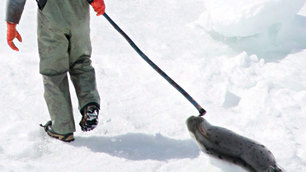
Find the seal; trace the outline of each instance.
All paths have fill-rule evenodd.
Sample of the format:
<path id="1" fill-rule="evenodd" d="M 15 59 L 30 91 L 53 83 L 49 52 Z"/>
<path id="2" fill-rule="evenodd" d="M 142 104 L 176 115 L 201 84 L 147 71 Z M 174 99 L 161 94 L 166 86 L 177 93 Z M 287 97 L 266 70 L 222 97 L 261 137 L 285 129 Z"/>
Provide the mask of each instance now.
<path id="1" fill-rule="evenodd" d="M 282 172 L 284 171 L 277 166 L 274 156 L 265 146 L 254 141 L 250 139 L 237 134 L 227 129 L 220 127 L 211 125 L 208 121 L 201 117 L 192 116 L 187 119 L 186 123 L 189 131 L 191 135 L 196 141 L 200 147 L 202 151 L 217 158 L 225 160 L 239 165 L 252 172 Z"/>

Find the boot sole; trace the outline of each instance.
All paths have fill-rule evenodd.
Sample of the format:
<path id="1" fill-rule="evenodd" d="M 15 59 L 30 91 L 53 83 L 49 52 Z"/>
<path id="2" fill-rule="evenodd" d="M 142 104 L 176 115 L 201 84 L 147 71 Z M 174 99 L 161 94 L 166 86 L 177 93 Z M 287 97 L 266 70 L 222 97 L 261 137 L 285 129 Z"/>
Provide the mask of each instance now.
<path id="1" fill-rule="evenodd" d="M 88 121 L 87 119 L 87 115 L 84 115 L 79 124 L 81 128 L 82 131 L 85 132 L 91 131 L 95 129 L 97 127 L 98 123 L 98 118 L 94 119 L 96 122 L 96 124 L 94 124 L 94 127 L 86 127 L 89 126 L 93 126 L 92 124 L 88 124 L 92 122 L 93 121 Z"/>
<path id="2" fill-rule="evenodd" d="M 52 127 L 50 131 L 49 126 L 51 127 L 52 124 L 51 121 L 49 121 L 44 125 L 40 124 L 40 126 L 44 128 L 45 131 L 49 136 L 54 138 L 65 142 L 69 142 L 74 141 L 74 138 L 73 133 L 66 134 L 64 135 L 58 134 L 53 131 L 52 132 Z"/>
<path id="3" fill-rule="evenodd" d="M 52 137 L 65 142 L 70 142 L 74 141 L 74 138 L 73 134 L 67 135 L 61 135 L 53 133 L 49 131 L 47 131 L 47 134 Z"/>

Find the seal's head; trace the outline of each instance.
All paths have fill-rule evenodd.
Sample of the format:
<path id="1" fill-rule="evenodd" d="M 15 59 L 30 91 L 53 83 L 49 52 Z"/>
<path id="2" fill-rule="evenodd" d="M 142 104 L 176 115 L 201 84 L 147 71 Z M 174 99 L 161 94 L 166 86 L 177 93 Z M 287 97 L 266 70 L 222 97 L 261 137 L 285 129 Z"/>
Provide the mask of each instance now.
<path id="1" fill-rule="evenodd" d="M 191 133 L 195 133 L 199 126 L 203 121 L 204 119 L 201 117 L 192 116 L 190 117 L 186 120 L 186 122 L 188 129 Z"/>
<path id="2" fill-rule="evenodd" d="M 213 144 L 209 135 L 209 130 L 211 129 L 211 125 L 202 117 L 196 116 L 190 116 L 186 121 L 187 126 L 189 131 L 192 138 L 194 138 L 197 143 L 204 152 L 208 152 L 209 149 L 213 147 L 212 144 Z"/>

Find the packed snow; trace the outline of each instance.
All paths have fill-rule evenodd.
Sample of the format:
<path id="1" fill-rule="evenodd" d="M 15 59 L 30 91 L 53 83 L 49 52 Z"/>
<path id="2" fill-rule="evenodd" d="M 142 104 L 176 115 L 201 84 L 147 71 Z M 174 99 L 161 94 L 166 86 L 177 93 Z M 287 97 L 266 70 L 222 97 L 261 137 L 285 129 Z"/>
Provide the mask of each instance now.
<path id="1" fill-rule="evenodd" d="M 296 0 L 292 2 L 292 0 L 256 0 L 258 1 L 248 0 L 240 1 L 230 0 L 226 1 L 222 0 L 204 0 L 206 10 L 201 16 L 201 21 L 200 21 L 207 30 L 212 30 L 216 32 L 221 33 L 227 36 L 249 36 L 264 32 L 268 30 L 291 21 L 296 15 L 299 11 L 305 2 L 305 0 Z"/>
<path id="2" fill-rule="evenodd" d="M 261 143 L 271 150 L 280 166 L 286 171 L 306 171 L 306 67 L 306 9 L 305 0 L 246 0 L 242 1 L 226 0 L 191 0 L 187 1 L 175 0 L 106 1 L 107 13 L 135 42 L 146 54 L 208 111 L 205 117 L 210 123 L 227 128 Z M 78 126 L 75 135 L 75 141 L 71 143 L 64 143 L 48 137 L 39 125 L 49 120 L 47 108 L 43 98 L 42 78 L 38 69 L 39 59 L 36 38 L 36 2 L 28 0 L 22 19 L 17 28 L 23 38 L 22 44 L 15 41 L 21 52 L 13 52 L 6 44 L 5 1 L 1 1 L 0 52 L 1 61 L 0 104 L 1 113 L 0 128 L 0 171 L 105 171 L 120 172 L 124 171 L 165 172 L 197 172 L 201 171 L 216 172 L 245 172 L 244 168 L 210 157 L 201 151 L 187 131 L 185 121 L 189 116 L 198 114 L 194 107 L 141 59 L 138 55 L 102 16 L 96 17 L 92 9 L 91 16 L 91 34 L 93 50 L 92 58 L 96 73 L 99 91 L 102 97 L 100 124 L 93 132 L 83 133 Z M 77 101 L 72 84 L 70 83 L 76 126 L 81 118 L 77 108 Z"/>

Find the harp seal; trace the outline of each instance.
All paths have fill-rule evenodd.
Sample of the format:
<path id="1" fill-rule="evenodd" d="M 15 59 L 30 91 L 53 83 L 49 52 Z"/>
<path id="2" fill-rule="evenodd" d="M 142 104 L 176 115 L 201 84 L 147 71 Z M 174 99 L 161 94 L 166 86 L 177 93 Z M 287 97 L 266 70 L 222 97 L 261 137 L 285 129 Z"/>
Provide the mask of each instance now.
<path id="1" fill-rule="evenodd" d="M 201 117 L 192 116 L 187 119 L 186 123 L 191 135 L 196 141 L 202 150 L 204 152 L 214 156 L 215 157 L 237 164 L 252 172 L 282 172 L 283 170 L 278 167 L 276 163 L 275 159 L 272 153 L 265 146 L 254 141 L 250 139 L 237 134 L 227 129 L 220 127 L 211 125 L 208 121 Z"/>

